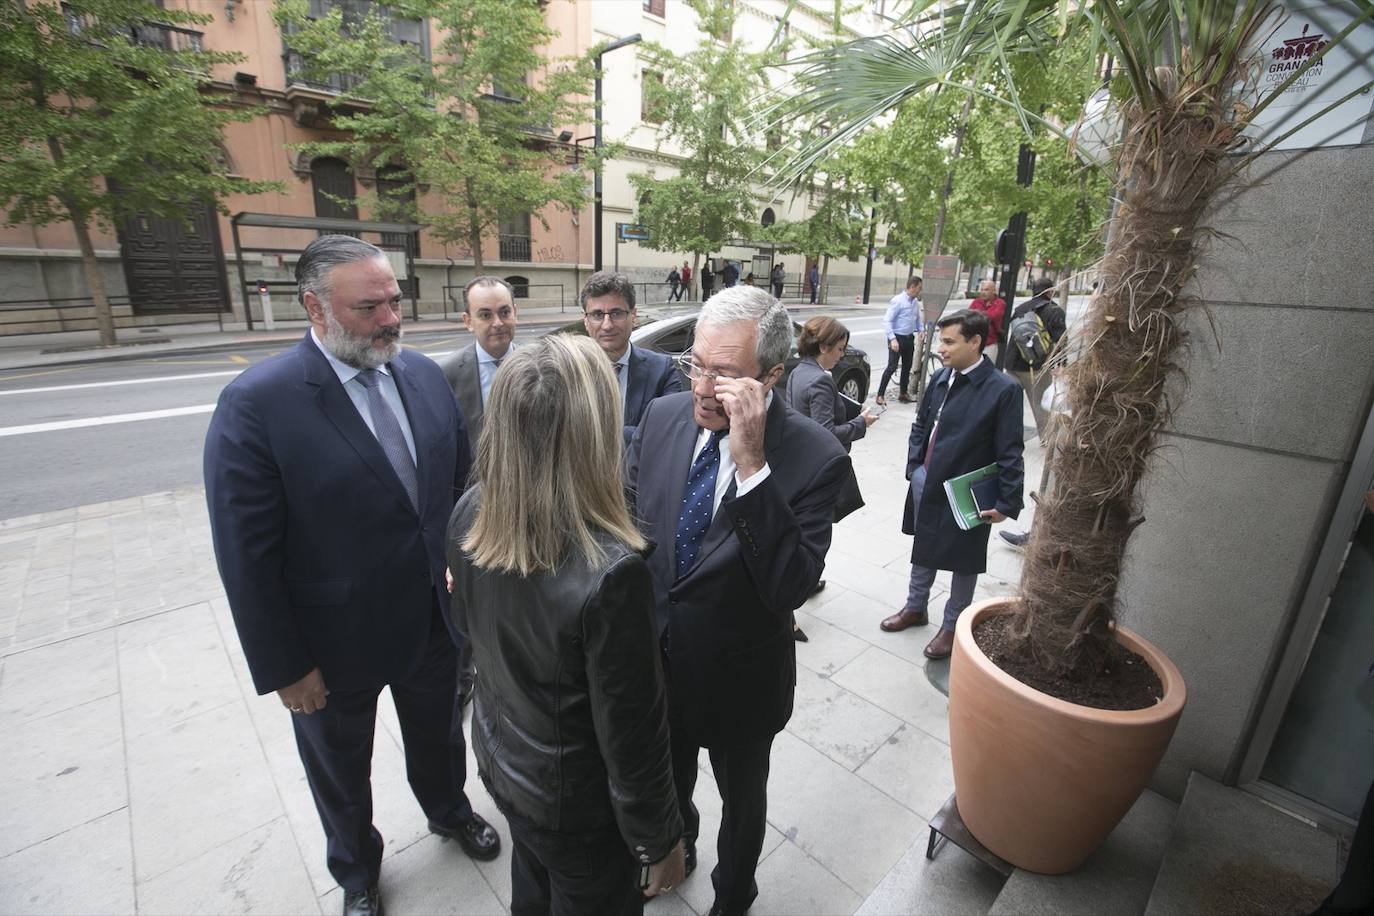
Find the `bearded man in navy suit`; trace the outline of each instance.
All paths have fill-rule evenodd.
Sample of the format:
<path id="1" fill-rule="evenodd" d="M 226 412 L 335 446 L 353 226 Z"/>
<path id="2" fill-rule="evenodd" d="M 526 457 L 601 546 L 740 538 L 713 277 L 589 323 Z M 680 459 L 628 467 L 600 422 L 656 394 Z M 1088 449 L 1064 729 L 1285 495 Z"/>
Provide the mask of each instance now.
<path id="1" fill-rule="evenodd" d="M 441 370 L 424 355 L 400 349 L 400 288 L 382 251 L 349 235 L 319 237 L 304 250 L 296 267 L 300 298 L 312 326 L 298 346 L 245 371 L 223 390 L 211 422 L 203 458 L 208 504 L 217 562 L 252 678 L 260 695 L 275 692 L 291 715 L 299 754 L 326 834 L 328 868 L 344 890 L 344 916 L 366 916 L 383 912 L 378 883 L 384 841 L 372 823 L 370 770 L 378 694 L 389 685 L 401 727 L 409 781 L 434 833 L 456 840 L 473 858 L 492 859 L 500 852 L 497 832 L 473 811 L 464 791 L 466 770 L 454 640 L 440 611 L 445 595 L 445 535 L 447 520 L 471 465 L 463 420 Z"/>
<path id="2" fill-rule="evenodd" d="M 683 390 L 681 378 L 670 356 L 633 346 L 629 341 L 637 318 L 635 289 L 626 275 L 602 270 L 591 276 L 579 295 L 587 334 L 600 345 L 610 359 L 620 385 L 622 400 L 625 443 L 627 447 L 650 401 L 667 394 Z"/>

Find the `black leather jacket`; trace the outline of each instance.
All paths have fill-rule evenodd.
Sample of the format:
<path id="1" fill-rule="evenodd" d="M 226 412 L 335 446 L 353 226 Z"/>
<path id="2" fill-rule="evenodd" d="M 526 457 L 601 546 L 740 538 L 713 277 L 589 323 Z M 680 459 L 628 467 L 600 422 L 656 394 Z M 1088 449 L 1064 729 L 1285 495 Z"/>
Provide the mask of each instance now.
<path id="1" fill-rule="evenodd" d="M 572 835 L 616 825 L 636 859 L 650 863 L 666 857 L 683 832 L 671 771 L 664 684 L 655 629 L 652 584 L 645 559 L 609 537 L 600 538 L 607 559 L 593 568 L 584 558 L 569 558 L 556 573 L 523 577 L 477 569 L 458 547 L 475 518 L 481 488 L 473 486 L 455 507 L 448 529 L 448 562 L 454 581 L 450 612 L 453 625 L 471 638 L 477 675 L 471 734 L 480 775 L 499 807 L 543 828 Z"/>

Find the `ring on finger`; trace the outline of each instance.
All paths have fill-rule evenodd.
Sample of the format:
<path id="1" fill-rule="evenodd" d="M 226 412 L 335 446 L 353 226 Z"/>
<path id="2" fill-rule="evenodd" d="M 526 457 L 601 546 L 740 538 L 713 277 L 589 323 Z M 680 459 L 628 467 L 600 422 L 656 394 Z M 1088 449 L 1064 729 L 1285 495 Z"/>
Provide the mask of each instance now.
<path id="1" fill-rule="evenodd" d="M 290 711 L 294 713 L 299 713 L 303 712 L 303 707 L 298 705 L 289 707 Z"/>

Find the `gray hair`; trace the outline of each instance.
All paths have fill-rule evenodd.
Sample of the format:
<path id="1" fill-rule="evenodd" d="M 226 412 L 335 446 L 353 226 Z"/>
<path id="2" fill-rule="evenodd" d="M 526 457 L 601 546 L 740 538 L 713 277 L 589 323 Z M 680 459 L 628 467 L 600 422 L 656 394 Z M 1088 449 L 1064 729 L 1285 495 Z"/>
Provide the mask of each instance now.
<path id="1" fill-rule="evenodd" d="M 469 301 L 470 294 L 474 288 L 497 287 L 504 288 L 509 295 L 513 307 L 515 299 L 514 290 L 510 283 L 498 277 L 490 275 L 480 275 L 475 277 L 466 284 L 463 291 L 463 304 L 464 312 L 470 312 Z"/>
<path id="2" fill-rule="evenodd" d="M 296 277 L 298 285 L 298 298 L 303 306 L 305 292 L 314 293 L 323 303 L 328 303 L 331 290 L 330 272 L 335 268 L 342 265 L 376 259 L 386 260 L 386 255 L 381 249 L 367 242 L 348 235 L 331 234 L 318 237 L 303 250 L 296 265 Z"/>
<path id="3" fill-rule="evenodd" d="M 761 372 L 785 362 L 792 349 L 793 333 L 790 315 L 782 303 L 762 289 L 745 285 L 726 288 L 712 296 L 703 307 L 698 319 L 698 324 L 721 325 L 745 321 L 754 323 L 758 330 L 756 357 Z"/>
<path id="4" fill-rule="evenodd" d="M 589 298 L 613 295 L 619 296 L 624 302 L 627 308 L 632 310 L 636 308 L 636 296 L 633 284 L 625 274 L 611 271 L 600 271 L 591 275 L 580 293 L 579 304 L 585 312 Z"/>

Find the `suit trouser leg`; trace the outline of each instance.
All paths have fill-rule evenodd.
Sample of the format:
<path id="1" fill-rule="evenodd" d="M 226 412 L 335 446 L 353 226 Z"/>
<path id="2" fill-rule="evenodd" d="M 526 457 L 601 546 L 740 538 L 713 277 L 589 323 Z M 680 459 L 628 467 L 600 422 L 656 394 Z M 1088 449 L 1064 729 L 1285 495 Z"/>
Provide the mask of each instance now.
<path id="1" fill-rule="evenodd" d="M 683 839 L 689 843 L 695 843 L 699 833 L 700 819 L 699 812 L 692 800 L 698 774 L 699 745 L 684 736 L 684 729 L 670 718 L 670 748 L 672 771 L 679 809 L 684 823 Z"/>
<path id="2" fill-rule="evenodd" d="M 899 351 L 901 366 L 899 381 L 900 387 L 899 393 L 904 394 L 908 393 L 914 353 L 914 345 L 915 335 L 898 335 Z"/>
<path id="3" fill-rule="evenodd" d="M 956 628 L 958 618 L 961 612 L 971 604 L 978 578 L 978 574 L 970 574 L 952 573 L 950 594 L 945 606 L 941 629 L 952 631 Z"/>
<path id="4" fill-rule="evenodd" d="M 325 708 L 310 715 L 298 714 L 291 716 L 298 749 L 326 837 L 327 865 L 332 876 L 347 891 L 363 891 L 378 881 L 384 840 L 372 824 L 372 800 L 370 774 L 378 690 L 347 691 L 335 690 L 329 694 Z"/>
<path id="5" fill-rule="evenodd" d="M 773 735 L 752 741 L 740 742 L 708 749 L 722 802 L 722 820 L 717 842 L 718 864 L 711 874 L 717 902 L 726 914 L 743 914 L 758 895 L 755 875 L 766 831 L 767 789 Z"/>
<path id="6" fill-rule="evenodd" d="M 912 348 L 910 335 L 898 335 L 896 339 L 899 346 L 899 351 L 892 351 L 889 344 L 887 349 L 888 357 L 887 364 L 881 376 L 877 391 L 879 395 L 885 396 L 888 383 L 897 370 L 900 361 L 902 361 L 902 373 L 899 379 L 899 394 L 905 393 L 909 378 Z"/>
<path id="7" fill-rule="evenodd" d="M 408 677 L 390 685 L 401 729 L 409 783 L 416 798 L 429 820 L 443 826 L 454 827 L 469 821 L 473 812 L 465 793 L 466 751 L 458 686 L 457 652 L 436 606 L 432 616 L 428 645 L 419 667 Z"/>

